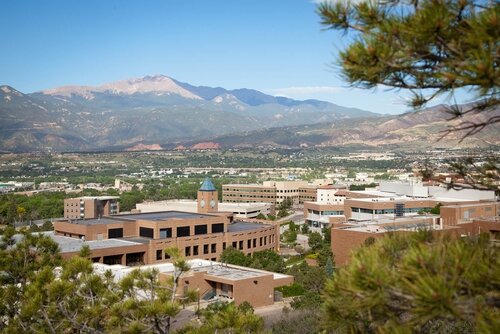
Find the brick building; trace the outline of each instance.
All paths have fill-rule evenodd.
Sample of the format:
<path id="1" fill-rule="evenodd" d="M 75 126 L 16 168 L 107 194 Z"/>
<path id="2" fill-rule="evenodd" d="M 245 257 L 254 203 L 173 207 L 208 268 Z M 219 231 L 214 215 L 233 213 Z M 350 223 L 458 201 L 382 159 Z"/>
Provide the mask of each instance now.
<path id="1" fill-rule="evenodd" d="M 163 251 L 168 247 L 176 247 L 180 249 L 182 254 L 188 259 L 197 258 L 216 261 L 224 249 L 231 246 L 242 251 L 247 254 L 266 249 L 279 250 L 279 229 L 278 225 L 264 224 L 235 220 L 232 213 L 225 213 L 217 212 L 218 203 L 217 198 L 217 192 L 211 181 L 207 179 L 198 192 L 198 213 L 175 211 L 156 212 L 107 216 L 91 219 L 67 219 L 54 222 L 53 238 L 59 243 L 64 258 L 77 254 L 83 245 L 89 245 L 93 261 L 108 264 L 132 265 L 137 264 L 151 264 L 168 261 L 168 255 Z"/>
<path id="2" fill-rule="evenodd" d="M 456 236 L 471 236 L 486 233 L 490 234 L 492 242 L 500 242 L 500 203 L 496 202 L 485 202 L 481 203 L 469 203 L 448 205 L 442 206 L 440 215 L 421 216 L 394 218 L 382 218 L 359 222 L 351 221 L 347 223 L 333 224 L 331 235 L 332 250 L 337 265 L 343 265 L 348 262 L 351 252 L 365 243 L 366 239 L 383 237 L 387 233 L 406 233 L 422 229 L 426 229 L 434 231 L 437 233 L 450 233 Z"/>
<path id="3" fill-rule="evenodd" d="M 234 301 L 237 306 L 246 300 L 254 307 L 266 306 L 274 304 L 274 289 L 280 286 L 287 285 L 293 283 L 293 276 L 238 266 L 225 264 L 217 262 L 195 259 L 187 261 L 190 268 L 189 272 L 184 273 L 179 281 L 178 297 L 182 297 L 185 290 L 189 289 L 198 293 L 200 300 L 211 300 L 215 299 L 223 301 Z M 98 272 L 103 273 L 108 270 L 111 270 L 117 280 L 130 273 L 134 268 L 116 265 L 93 264 Z M 160 277 L 168 277 L 173 275 L 174 269 L 172 263 L 164 263 L 144 266 L 141 266 L 140 270 L 145 270 L 154 268 L 159 271 Z"/>

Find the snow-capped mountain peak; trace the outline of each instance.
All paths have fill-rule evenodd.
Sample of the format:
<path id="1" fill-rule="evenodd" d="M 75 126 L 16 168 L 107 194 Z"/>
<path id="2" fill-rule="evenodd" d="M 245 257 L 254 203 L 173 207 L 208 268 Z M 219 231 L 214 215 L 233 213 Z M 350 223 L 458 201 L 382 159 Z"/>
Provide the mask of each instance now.
<path id="1" fill-rule="evenodd" d="M 138 93 L 155 93 L 159 95 L 168 94 L 174 94 L 179 95 L 185 98 L 199 100 L 201 98 L 178 85 L 169 77 L 162 75 L 154 75 L 152 76 L 144 76 L 144 77 L 118 81 L 95 87 L 89 86 L 64 86 L 42 91 L 42 93 L 47 95 L 64 96 L 68 97 L 72 95 L 80 96 L 86 99 L 90 99 L 94 98 L 94 93 L 109 93 L 119 95 L 130 95 Z"/>

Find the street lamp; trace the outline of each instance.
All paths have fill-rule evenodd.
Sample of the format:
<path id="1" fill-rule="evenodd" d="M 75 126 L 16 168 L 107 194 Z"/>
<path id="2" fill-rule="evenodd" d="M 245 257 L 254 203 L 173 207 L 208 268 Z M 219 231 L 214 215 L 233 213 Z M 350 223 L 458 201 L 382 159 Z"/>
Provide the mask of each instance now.
<path id="1" fill-rule="evenodd" d="M 196 289 L 197 293 L 197 317 L 199 321 L 200 318 L 200 291 L 199 287 Z"/>

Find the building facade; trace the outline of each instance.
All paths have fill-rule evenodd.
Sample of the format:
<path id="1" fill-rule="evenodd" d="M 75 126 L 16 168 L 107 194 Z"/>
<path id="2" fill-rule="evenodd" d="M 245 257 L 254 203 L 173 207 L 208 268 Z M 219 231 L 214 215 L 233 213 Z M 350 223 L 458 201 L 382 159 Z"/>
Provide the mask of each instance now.
<path id="1" fill-rule="evenodd" d="M 113 196 L 98 196 L 96 197 L 88 197 L 70 198 L 64 200 L 64 218 L 73 219 L 92 219 L 110 215 L 119 214 L 119 205 L 118 201 L 119 197 Z"/>
<path id="2" fill-rule="evenodd" d="M 269 203 L 275 206 L 277 202 L 276 199 L 276 188 L 269 186 L 265 186 L 254 184 L 227 184 L 222 186 L 222 202 L 236 203 L 240 202 L 247 203 L 254 203 L 258 202 Z"/>

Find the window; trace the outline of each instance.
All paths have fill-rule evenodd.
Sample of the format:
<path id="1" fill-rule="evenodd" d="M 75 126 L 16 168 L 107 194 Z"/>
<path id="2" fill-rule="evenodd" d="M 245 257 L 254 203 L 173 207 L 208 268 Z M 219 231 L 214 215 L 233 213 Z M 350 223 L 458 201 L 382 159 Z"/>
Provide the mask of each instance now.
<path id="1" fill-rule="evenodd" d="M 224 225 L 223 223 L 219 223 L 217 224 L 212 224 L 212 233 L 223 233 L 224 231 Z"/>
<path id="2" fill-rule="evenodd" d="M 152 228 L 140 227 L 139 235 L 142 237 L 153 238 L 154 236 L 154 230 Z"/>
<path id="3" fill-rule="evenodd" d="M 223 242 L 223 250 L 227 249 L 226 248 L 226 242 Z"/>
<path id="4" fill-rule="evenodd" d="M 232 243 L 232 247 L 236 249 L 237 247 L 237 242 L 235 241 L 233 242 Z"/>
<path id="5" fill-rule="evenodd" d="M 162 253 L 162 250 L 157 250 L 156 253 L 156 260 L 162 260 L 162 255 L 163 257 Z"/>
<path id="6" fill-rule="evenodd" d="M 111 229 L 108 229 L 108 237 L 109 239 L 114 238 L 122 238 L 123 236 L 123 228 L 115 228 Z"/>
<path id="7" fill-rule="evenodd" d="M 216 253 L 216 243 L 212 243 L 211 246 L 211 253 Z"/>
<path id="8" fill-rule="evenodd" d="M 209 253 L 208 249 L 209 251 L 209 246 L 210 245 L 206 244 L 204 245 L 203 246 L 203 254 L 207 254 Z"/>
<path id="9" fill-rule="evenodd" d="M 259 244 L 259 246 L 262 246 L 263 244 L 263 239 L 264 238 L 260 237 Z"/>
<path id="10" fill-rule="evenodd" d="M 249 238 L 247 241 L 247 249 L 250 249 L 251 247 L 251 241 Z"/>
<path id="11" fill-rule="evenodd" d="M 171 238 L 172 236 L 172 228 L 162 228 L 164 229 L 160 229 L 160 239 Z"/>
<path id="12" fill-rule="evenodd" d="M 193 255 L 196 256 L 199 254 L 199 247 L 200 246 L 196 245 L 194 246 L 193 247 Z"/>
<path id="13" fill-rule="evenodd" d="M 239 241 L 239 250 L 243 250 L 243 241 Z"/>
<path id="14" fill-rule="evenodd" d="M 180 226 L 178 227 L 177 228 L 177 237 L 185 237 L 190 235 L 190 227 L 188 226 Z"/>
<path id="15" fill-rule="evenodd" d="M 256 240 L 258 239 L 254 238 L 253 241 L 253 246 L 255 249 L 256 245 Z"/>
<path id="16" fill-rule="evenodd" d="M 191 256 L 191 248 L 190 246 L 186 246 L 185 249 L 185 256 Z"/>
<path id="17" fill-rule="evenodd" d="M 267 245 L 267 236 L 265 236 L 264 239 L 264 245 Z"/>
<path id="18" fill-rule="evenodd" d="M 207 234 L 207 225 L 195 225 L 195 235 L 206 234 Z"/>

